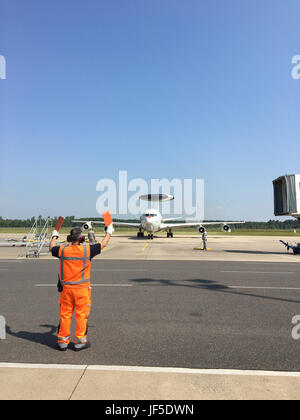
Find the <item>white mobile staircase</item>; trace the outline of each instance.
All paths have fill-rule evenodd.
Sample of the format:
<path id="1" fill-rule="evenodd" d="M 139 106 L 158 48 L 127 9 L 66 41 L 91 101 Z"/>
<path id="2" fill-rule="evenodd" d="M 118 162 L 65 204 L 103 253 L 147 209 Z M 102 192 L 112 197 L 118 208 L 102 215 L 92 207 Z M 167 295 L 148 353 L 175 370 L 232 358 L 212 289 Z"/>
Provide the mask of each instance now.
<path id="1" fill-rule="evenodd" d="M 46 251 L 42 252 L 46 242 L 50 238 L 49 231 L 49 227 L 51 230 L 51 222 L 49 217 L 48 217 L 43 227 L 39 228 L 38 223 L 38 219 L 36 219 L 29 233 L 26 238 L 26 258 L 38 258 L 42 254 L 46 254 L 50 251 L 44 252 Z M 38 233 L 39 229 L 41 231 Z"/>

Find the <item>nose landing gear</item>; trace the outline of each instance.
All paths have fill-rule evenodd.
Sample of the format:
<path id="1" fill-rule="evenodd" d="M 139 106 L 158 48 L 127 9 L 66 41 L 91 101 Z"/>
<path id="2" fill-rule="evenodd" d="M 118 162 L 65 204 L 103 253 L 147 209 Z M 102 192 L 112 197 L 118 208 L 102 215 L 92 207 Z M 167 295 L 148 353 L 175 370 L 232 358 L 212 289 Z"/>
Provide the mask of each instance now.
<path id="1" fill-rule="evenodd" d="M 151 239 L 152 240 L 154 236 L 152 235 L 154 234 L 148 234 L 148 239 Z"/>

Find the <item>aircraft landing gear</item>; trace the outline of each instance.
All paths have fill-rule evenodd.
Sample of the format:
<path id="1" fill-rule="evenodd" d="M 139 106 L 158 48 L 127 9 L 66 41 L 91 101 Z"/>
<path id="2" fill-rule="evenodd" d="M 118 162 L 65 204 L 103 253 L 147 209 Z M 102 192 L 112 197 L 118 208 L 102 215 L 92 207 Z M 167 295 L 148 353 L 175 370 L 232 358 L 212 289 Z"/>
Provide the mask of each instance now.
<path id="1" fill-rule="evenodd" d="M 153 236 L 154 238 L 153 234 L 148 234 L 148 239 L 149 239 L 153 240 Z"/>
<path id="2" fill-rule="evenodd" d="M 138 232 L 137 233 L 137 237 L 139 238 L 143 238 L 144 236 L 144 232 L 140 231 Z"/>
<path id="3" fill-rule="evenodd" d="M 169 231 L 167 233 L 167 238 L 173 238 L 173 232 Z"/>

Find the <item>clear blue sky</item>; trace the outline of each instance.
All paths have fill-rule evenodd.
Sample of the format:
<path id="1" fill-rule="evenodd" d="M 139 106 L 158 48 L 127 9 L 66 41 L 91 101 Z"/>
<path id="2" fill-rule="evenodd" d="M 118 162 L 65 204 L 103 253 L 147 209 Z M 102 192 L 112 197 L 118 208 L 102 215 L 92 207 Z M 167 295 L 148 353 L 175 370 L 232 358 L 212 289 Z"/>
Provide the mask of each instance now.
<path id="1" fill-rule="evenodd" d="M 99 179 L 108 177 L 117 179 L 119 170 L 127 170 L 129 178 L 205 178 L 205 219 L 265 220 L 274 218 L 272 180 L 284 173 L 300 173 L 300 81 L 291 78 L 292 57 L 300 53 L 300 31 L 299 27 L 300 5 L 298 0 L 90 0 L 80 1 L 0 0 L 0 55 L 5 56 L 7 64 L 7 80 L 0 80 L 0 136 L 1 146 L 0 193 L 0 216 L 21 218 L 36 215 L 55 215 L 96 216 L 96 184 Z"/>

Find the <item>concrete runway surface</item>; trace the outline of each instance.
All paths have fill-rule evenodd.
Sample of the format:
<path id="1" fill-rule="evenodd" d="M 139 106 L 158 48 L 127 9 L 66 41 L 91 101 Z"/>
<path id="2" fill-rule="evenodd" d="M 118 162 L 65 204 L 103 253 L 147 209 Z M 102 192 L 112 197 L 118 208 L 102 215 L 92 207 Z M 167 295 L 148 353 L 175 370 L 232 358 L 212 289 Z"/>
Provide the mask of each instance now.
<path id="1" fill-rule="evenodd" d="M 86 364 L 152 366 L 223 369 L 243 369 L 299 371 L 299 350 L 300 342 L 292 338 L 292 317 L 300 313 L 300 268 L 299 264 L 174 261 L 107 261 L 98 259 L 93 262 L 92 276 L 93 294 L 92 309 L 89 325 L 89 338 L 93 344 L 91 350 L 77 354 L 72 351 L 61 354 L 56 351 L 56 327 L 58 323 L 58 295 L 56 287 L 58 264 L 56 260 L 16 261 L 0 261 L 1 292 L 0 297 L 1 315 L 5 316 L 7 325 L 7 339 L 0 342 L 0 362 Z"/>
<path id="2" fill-rule="evenodd" d="M 220 261 L 244 261 L 249 262 L 253 261 L 268 262 L 300 262 L 300 256 L 294 256 L 292 252 L 287 253 L 285 247 L 278 241 L 281 239 L 292 244 L 300 242 L 300 239 L 296 237 L 285 237 L 283 233 L 282 237 L 240 236 L 218 235 L 208 236 L 208 246 L 210 250 L 206 252 L 202 252 L 193 248 L 201 248 L 202 242 L 200 235 L 179 235 L 172 238 L 167 238 L 161 234 L 157 236 L 152 240 L 144 239 L 140 239 L 135 236 L 116 235 L 112 236 L 109 245 L 99 258 L 103 259 L 118 260 L 163 260 L 167 261 L 171 260 Z M 25 258 L 26 251 L 26 247 L 4 247 L 0 246 L 0 259 L 8 259 Z M 42 255 L 39 259 L 51 258 L 51 255 Z M 21 239 L 22 235 L 10 235 L 16 239 Z M 0 234 L 1 242 L 8 234 Z M 60 237 L 63 242 L 66 238 L 65 234 Z M 101 241 L 102 236 L 97 236 L 97 240 Z"/>

